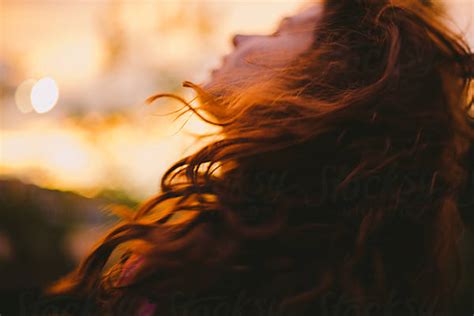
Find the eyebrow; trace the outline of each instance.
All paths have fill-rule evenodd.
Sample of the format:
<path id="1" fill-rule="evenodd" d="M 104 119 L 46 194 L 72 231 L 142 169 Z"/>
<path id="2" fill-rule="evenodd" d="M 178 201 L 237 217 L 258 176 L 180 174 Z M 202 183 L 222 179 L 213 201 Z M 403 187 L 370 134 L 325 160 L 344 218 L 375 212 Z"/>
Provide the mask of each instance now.
<path id="1" fill-rule="evenodd" d="M 278 29 L 280 29 L 285 25 L 289 25 L 290 27 L 293 22 L 293 19 L 290 17 L 284 17 L 281 21 L 278 26 Z"/>

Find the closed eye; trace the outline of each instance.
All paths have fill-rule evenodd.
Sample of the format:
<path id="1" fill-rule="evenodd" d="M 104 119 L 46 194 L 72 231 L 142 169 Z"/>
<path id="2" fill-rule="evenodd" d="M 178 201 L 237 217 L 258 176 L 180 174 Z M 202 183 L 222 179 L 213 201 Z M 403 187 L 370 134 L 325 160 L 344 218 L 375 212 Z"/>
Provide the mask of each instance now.
<path id="1" fill-rule="evenodd" d="M 270 35 L 272 37 L 276 37 L 280 35 L 282 33 L 278 30 L 276 31 Z"/>

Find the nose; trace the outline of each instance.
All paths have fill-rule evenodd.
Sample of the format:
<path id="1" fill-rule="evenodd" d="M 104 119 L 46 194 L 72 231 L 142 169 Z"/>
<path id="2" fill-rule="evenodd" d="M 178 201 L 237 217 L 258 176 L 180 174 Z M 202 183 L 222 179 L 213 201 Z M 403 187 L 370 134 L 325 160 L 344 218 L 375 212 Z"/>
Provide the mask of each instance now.
<path id="1" fill-rule="evenodd" d="M 237 34 L 232 37 L 232 43 L 234 47 L 236 47 L 241 44 L 243 40 L 249 36 L 247 36 L 239 34 Z"/>

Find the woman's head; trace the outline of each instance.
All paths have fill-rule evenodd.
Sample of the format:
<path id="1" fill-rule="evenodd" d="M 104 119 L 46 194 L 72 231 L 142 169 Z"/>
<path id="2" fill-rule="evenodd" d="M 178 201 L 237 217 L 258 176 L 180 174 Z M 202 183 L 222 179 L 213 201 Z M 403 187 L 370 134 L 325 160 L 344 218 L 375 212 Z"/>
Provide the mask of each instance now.
<path id="1" fill-rule="evenodd" d="M 435 6 L 418 1 L 328 0 L 320 6 L 312 6 L 291 19 L 297 29 L 282 25 L 282 38 L 236 37 L 236 50 L 208 85 L 185 84 L 196 89 L 201 105 L 197 110 L 181 99 L 186 106 L 207 121 L 222 127 L 219 139 L 173 165 L 163 177 L 160 193 L 143 204 L 132 221 L 123 223 L 109 234 L 75 272 L 57 287 L 57 291 L 80 290 L 96 287 L 113 296 L 151 293 L 165 306 L 169 293 L 179 290 L 205 292 L 235 286 L 251 290 L 256 295 L 275 295 L 287 304 L 303 304 L 317 300 L 325 291 L 336 290 L 354 299 L 385 301 L 394 291 L 408 298 L 442 300 L 450 295 L 456 279 L 457 240 L 462 227 L 456 203 L 465 175 L 464 156 L 474 135 L 467 122 L 470 50 L 462 39 L 447 30 Z M 133 287 L 113 289 L 100 279 L 103 267 L 112 251 L 124 242 L 138 240 L 145 246 L 135 248 L 148 259 Z M 173 224 L 176 215 L 187 217 L 179 224 Z M 241 62 L 249 59 L 259 61 L 251 66 Z M 161 93 L 150 100 L 165 96 L 179 97 Z"/>
<path id="2" fill-rule="evenodd" d="M 274 75 L 274 73 L 287 67 L 301 54 L 309 49 L 313 42 L 314 38 L 314 29 L 322 11 L 322 4 L 316 4 L 302 9 L 299 13 L 282 19 L 274 32 L 270 34 L 237 34 L 232 37 L 232 41 L 233 49 L 231 53 L 223 57 L 223 63 L 218 69 L 212 70 L 212 75 L 209 81 L 204 84 L 204 87 L 208 89 L 215 86 L 224 87 L 230 85 L 234 85 L 252 78 L 256 80 L 266 77 Z"/>

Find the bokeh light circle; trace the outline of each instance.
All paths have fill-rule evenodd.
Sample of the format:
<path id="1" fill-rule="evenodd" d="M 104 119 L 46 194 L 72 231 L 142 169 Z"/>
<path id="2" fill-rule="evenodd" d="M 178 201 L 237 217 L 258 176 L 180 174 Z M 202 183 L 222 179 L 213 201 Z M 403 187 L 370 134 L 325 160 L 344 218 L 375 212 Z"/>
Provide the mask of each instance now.
<path id="1" fill-rule="evenodd" d="M 45 113 L 49 111 L 54 107 L 57 102 L 59 95 L 59 90 L 55 80 L 49 77 L 45 77 L 36 82 L 32 89 L 31 94 L 31 102 L 33 107 L 36 112 L 41 113 Z"/>
<path id="2" fill-rule="evenodd" d="M 33 109 L 33 108 L 31 100 L 31 94 L 34 84 L 35 86 L 36 80 L 32 79 L 29 79 L 24 81 L 17 87 L 15 94 L 15 102 L 16 104 L 18 109 L 23 113 L 28 113 L 34 110 Z"/>

